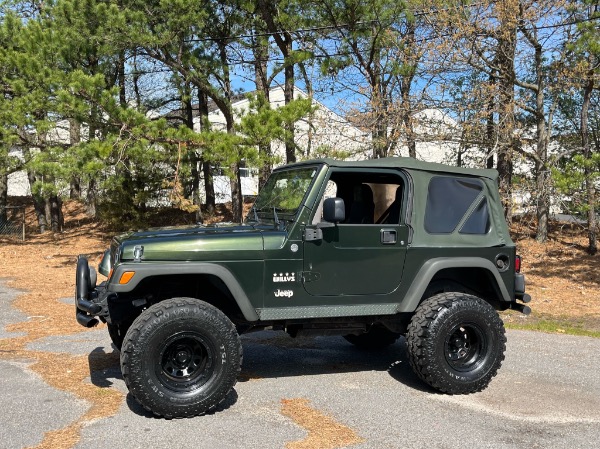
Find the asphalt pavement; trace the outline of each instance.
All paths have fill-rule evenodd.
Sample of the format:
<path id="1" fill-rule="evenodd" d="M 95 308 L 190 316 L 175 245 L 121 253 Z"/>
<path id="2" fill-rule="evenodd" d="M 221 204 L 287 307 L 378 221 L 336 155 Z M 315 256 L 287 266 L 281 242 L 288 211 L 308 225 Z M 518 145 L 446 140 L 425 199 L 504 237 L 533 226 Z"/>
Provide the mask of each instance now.
<path id="1" fill-rule="evenodd" d="M 85 424 L 77 449 L 142 448 L 262 448 L 308 447 L 289 444 L 307 439 L 308 430 L 282 412 L 282 400 L 306 399 L 312 409 L 353 431 L 361 442 L 350 446 L 336 445 L 334 436 L 326 448 L 349 447 L 360 449 L 401 448 L 598 448 L 600 439 L 600 339 L 509 330 L 506 359 L 490 387 L 481 393 L 465 396 L 450 396 L 437 393 L 418 380 L 409 367 L 403 339 L 384 351 L 375 353 L 358 350 L 339 337 L 291 338 L 279 332 L 261 332 L 243 336 L 244 363 L 238 384 L 217 411 L 201 417 L 173 420 L 157 419 L 145 412 L 130 396 L 125 396 L 117 415 Z M 28 361 L 0 361 L 0 448 L 21 448 L 38 444 L 46 431 L 63 427 L 82 416 L 89 405 L 67 393 L 53 389 L 28 369 Z M 55 336 L 31 342 L 30 350 L 85 355 L 93 352 L 102 355 L 113 351 L 106 329 L 93 329 L 75 336 Z M 117 364 L 93 373 L 87 381 L 101 387 L 127 392 Z M 24 319 L 9 303 L 16 294 L 0 284 L 0 330 L 0 338 L 8 338 L 3 328 L 10 320 Z"/>

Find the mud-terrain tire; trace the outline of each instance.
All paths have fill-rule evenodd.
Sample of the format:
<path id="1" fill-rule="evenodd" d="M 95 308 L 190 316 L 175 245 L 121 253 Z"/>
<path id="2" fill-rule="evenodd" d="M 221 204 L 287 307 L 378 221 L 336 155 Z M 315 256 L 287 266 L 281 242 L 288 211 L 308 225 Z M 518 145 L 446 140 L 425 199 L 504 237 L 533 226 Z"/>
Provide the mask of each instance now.
<path id="1" fill-rule="evenodd" d="M 113 324 L 107 324 L 108 331 L 110 338 L 117 350 L 121 351 L 122 345 L 126 334 L 131 324 L 130 321 L 129 323 Z"/>
<path id="2" fill-rule="evenodd" d="M 107 324 L 108 332 L 112 342 L 116 349 L 120 351 L 121 350 L 124 337 L 124 335 L 122 332 L 121 326 L 114 324 Z"/>
<path id="3" fill-rule="evenodd" d="M 502 364 L 506 343 L 504 324 L 494 309 L 482 299 L 471 295 L 460 293 L 441 293 L 426 300 L 419 306 L 408 327 L 407 336 L 408 353 L 411 366 L 420 379 L 439 391 L 450 394 L 467 394 L 477 392 L 486 388 Z"/>
<path id="4" fill-rule="evenodd" d="M 374 326 L 367 332 L 362 334 L 356 335 L 349 334 L 344 336 L 345 339 L 352 344 L 361 349 L 370 350 L 376 350 L 383 349 L 395 343 L 401 335 L 391 331 L 386 328 L 378 326 Z"/>
<path id="5" fill-rule="evenodd" d="M 189 298 L 174 298 L 154 305 L 142 313 L 133 323 L 126 334 L 121 352 L 121 370 L 129 391 L 142 406 L 155 414 L 166 418 L 189 417 L 202 414 L 215 407 L 225 398 L 235 384 L 241 367 L 242 351 L 240 339 L 233 324 L 220 310 L 200 300 Z"/>

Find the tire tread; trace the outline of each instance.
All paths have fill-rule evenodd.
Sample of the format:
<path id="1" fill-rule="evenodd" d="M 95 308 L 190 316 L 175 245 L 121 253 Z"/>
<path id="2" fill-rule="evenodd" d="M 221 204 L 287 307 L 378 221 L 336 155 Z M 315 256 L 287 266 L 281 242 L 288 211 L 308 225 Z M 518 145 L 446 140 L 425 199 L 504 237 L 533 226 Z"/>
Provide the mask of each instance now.
<path id="1" fill-rule="evenodd" d="M 173 298 L 156 304 L 145 311 L 135 319 L 124 338 L 120 356 L 122 374 L 126 385 L 130 393 L 143 408 L 157 416 L 167 418 L 191 417 L 205 414 L 215 409 L 226 397 L 237 382 L 237 378 L 241 370 L 243 355 L 241 348 L 241 340 L 233 323 L 217 308 L 203 301 L 192 298 Z M 218 395 L 213 395 L 212 401 L 194 405 L 189 405 L 179 408 L 172 413 L 147 406 L 145 398 L 140 394 L 145 390 L 137 388 L 131 374 L 130 366 L 135 363 L 134 350 L 134 345 L 137 340 L 150 321 L 179 307 L 187 306 L 199 309 L 203 314 L 221 319 L 221 323 L 229 326 L 230 335 L 235 335 L 235 343 L 239 350 L 239 360 L 234 371 L 228 376 L 233 378 L 228 379 L 231 385 L 227 390 Z"/>
<path id="2" fill-rule="evenodd" d="M 486 388 L 491 380 L 497 373 L 505 357 L 506 339 L 504 325 L 497 313 L 489 304 L 479 297 L 458 292 L 447 292 L 438 294 L 427 299 L 421 303 L 408 326 L 406 338 L 410 365 L 420 379 L 439 391 L 450 394 L 468 394 L 481 391 Z M 430 329 L 436 320 L 444 313 L 449 310 L 457 311 L 468 308 L 476 308 L 489 319 L 492 330 L 499 338 L 498 354 L 491 368 L 481 379 L 469 384 L 462 384 L 456 381 L 451 381 L 440 374 L 440 370 L 431 364 L 432 352 L 430 345 L 430 340 L 433 336 Z"/>

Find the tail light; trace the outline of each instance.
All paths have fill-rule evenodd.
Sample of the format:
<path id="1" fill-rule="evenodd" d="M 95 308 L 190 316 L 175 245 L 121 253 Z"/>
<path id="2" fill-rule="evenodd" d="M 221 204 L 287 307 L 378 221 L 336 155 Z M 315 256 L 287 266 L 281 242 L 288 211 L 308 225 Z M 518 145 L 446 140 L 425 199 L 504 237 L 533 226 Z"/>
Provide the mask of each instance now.
<path id="1" fill-rule="evenodd" d="M 517 255 L 515 258 L 515 271 L 516 273 L 520 273 L 521 267 L 521 256 Z"/>

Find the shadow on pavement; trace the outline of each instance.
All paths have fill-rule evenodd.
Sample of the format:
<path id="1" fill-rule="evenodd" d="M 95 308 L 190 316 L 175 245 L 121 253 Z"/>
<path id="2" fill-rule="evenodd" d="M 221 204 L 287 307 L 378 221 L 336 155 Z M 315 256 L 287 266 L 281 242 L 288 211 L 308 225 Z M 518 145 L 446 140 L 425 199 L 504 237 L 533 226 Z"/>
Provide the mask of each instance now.
<path id="1" fill-rule="evenodd" d="M 245 335 L 242 339 L 244 359 L 238 382 L 244 382 L 260 379 L 374 371 L 386 371 L 393 379 L 410 388 L 421 392 L 432 393 L 437 392 L 421 381 L 414 373 L 408 361 L 404 338 L 384 349 L 375 351 L 364 350 L 353 346 L 340 337 L 308 337 L 293 339 L 286 334 L 271 332 L 260 332 L 256 334 Z M 123 381 L 119 363 L 119 352 L 115 350 L 107 354 L 102 347 L 98 347 L 89 354 L 90 373 L 92 384 L 102 388 L 114 387 L 115 381 Z M 157 418 L 154 414 L 144 409 L 131 394 L 127 394 L 126 402 L 130 410 L 137 415 L 149 418 Z M 238 397 L 234 388 L 220 405 L 207 414 L 213 414 L 227 409 L 236 403 Z"/>
<path id="2" fill-rule="evenodd" d="M 420 380 L 409 365 L 404 338 L 399 339 L 395 344 L 381 350 L 368 350 L 360 349 L 347 342 L 341 337 L 317 337 L 291 338 L 287 334 L 271 332 L 261 332 L 243 337 L 244 361 L 239 379 L 243 382 L 255 379 L 285 377 L 369 371 L 387 371 L 392 378 L 413 389 L 425 392 L 436 392 Z"/>
<path id="3" fill-rule="evenodd" d="M 165 419 L 162 417 L 158 416 L 147 410 L 130 394 L 127 394 L 126 401 L 127 405 L 132 412 L 139 416 L 144 417 L 150 419 Z M 212 409 L 203 415 L 212 415 L 226 410 L 237 402 L 238 396 L 236 390 L 232 389 L 221 403 L 216 407 Z"/>
<path id="4" fill-rule="evenodd" d="M 101 388 L 108 388 L 113 386 L 114 384 L 113 380 L 123 380 L 121 373 L 119 362 L 119 352 L 113 349 L 113 351 L 109 353 L 105 352 L 104 347 L 96 347 L 88 356 L 88 360 L 91 380 L 92 384 Z"/>

